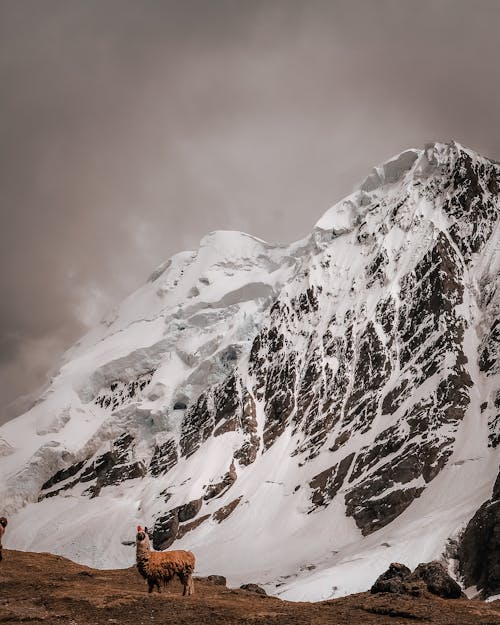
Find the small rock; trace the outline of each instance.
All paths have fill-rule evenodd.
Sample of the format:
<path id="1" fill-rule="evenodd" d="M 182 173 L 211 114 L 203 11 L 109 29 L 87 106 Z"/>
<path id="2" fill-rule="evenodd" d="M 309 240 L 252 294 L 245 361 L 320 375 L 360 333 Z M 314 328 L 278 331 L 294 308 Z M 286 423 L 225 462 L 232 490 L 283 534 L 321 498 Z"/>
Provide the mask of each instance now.
<path id="1" fill-rule="evenodd" d="M 227 585 L 227 581 L 225 577 L 221 575 L 209 575 L 207 578 L 208 581 L 216 585 L 220 585 L 225 586 Z"/>
<path id="2" fill-rule="evenodd" d="M 252 583 L 247 583 L 249 584 L 244 584 L 240 586 L 240 589 L 246 590 L 246 591 L 254 593 L 261 595 L 267 596 L 267 592 L 262 588 L 256 584 Z"/>

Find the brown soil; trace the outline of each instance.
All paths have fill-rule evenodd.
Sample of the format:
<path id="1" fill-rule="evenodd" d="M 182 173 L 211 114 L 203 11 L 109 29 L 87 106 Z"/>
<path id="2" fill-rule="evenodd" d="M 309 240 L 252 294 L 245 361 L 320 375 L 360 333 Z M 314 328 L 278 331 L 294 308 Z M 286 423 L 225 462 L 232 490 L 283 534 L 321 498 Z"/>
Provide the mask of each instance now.
<path id="1" fill-rule="evenodd" d="M 125 570 L 96 570 L 76 564 L 59 556 L 4 550 L 4 560 L 0 564 L 0 623 L 17 624 L 26 623 L 52 625 L 109 625 L 115 623 L 126 625 L 186 624 L 193 625 L 225 624 L 230 625 L 337 625 L 399 625 L 417 623 L 448 625 L 500 625 L 500 601 L 488 604 L 474 600 L 444 600 L 427 594 L 418 598 L 385 594 L 373 595 L 363 593 L 335 600 L 315 603 L 293 603 L 213 584 L 204 579 L 195 579 L 195 596 L 181 597 L 181 585 L 175 582 L 160 594 L 148 595 L 145 582 L 133 567 Z"/>

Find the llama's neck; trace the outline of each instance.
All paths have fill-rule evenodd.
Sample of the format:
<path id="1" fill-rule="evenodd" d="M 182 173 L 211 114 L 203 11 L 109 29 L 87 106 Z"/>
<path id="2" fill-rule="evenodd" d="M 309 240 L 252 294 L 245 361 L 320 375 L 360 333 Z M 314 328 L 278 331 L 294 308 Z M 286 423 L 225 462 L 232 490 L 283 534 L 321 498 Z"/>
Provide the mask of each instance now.
<path id="1" fill-rule="evenodd" d="M 149 541 L 146 537 L 146 539 L 142 541 L 136 541 L 136 556 L 137 562 L 147 560 L 150 552 L 150 548 Z"/>

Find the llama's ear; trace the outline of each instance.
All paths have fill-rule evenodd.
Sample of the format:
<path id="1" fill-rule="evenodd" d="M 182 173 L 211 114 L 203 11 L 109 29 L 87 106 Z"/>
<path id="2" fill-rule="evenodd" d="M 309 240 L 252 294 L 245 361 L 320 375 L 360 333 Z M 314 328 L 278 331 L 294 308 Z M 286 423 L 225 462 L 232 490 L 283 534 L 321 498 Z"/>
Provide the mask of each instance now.
<path id="1" fill-rule="evenodd" d="M 146 526 L 144 529 L 145 534 L 149 536 L 148 528 Z"/>

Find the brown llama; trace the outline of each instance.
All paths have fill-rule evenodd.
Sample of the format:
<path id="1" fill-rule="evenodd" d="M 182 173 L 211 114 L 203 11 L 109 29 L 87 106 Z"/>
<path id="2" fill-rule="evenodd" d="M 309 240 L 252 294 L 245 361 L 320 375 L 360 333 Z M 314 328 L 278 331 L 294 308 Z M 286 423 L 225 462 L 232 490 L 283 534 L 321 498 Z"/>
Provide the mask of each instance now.
<path id="1" fill-rule="evenodd" d="M 2 551 L 2 538 L 5 531 L 5 529 L 8 523 L 6 518 L 4 517 L 0 517 L 0 562 L 3 558 Z"/>
<path id="2" fill-rule="evenodd" d="M 136 560 L 137 568 L 142 577 L 145 578 L 148 584 L 148 592 L 151 593 L 155 586 L 160 593 L 160 583 L 166 586 L 176 575 L 183 585 L 183 595 L 190 595 L 194 593 L 194 585 L 192 577 L 195 565 L 195 556 L 189 551 L 180 550 L 160 552 L 152 551 L 147 530 L 138 525 L 136 540 Z"/>

